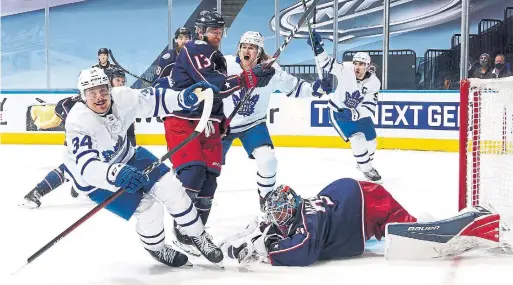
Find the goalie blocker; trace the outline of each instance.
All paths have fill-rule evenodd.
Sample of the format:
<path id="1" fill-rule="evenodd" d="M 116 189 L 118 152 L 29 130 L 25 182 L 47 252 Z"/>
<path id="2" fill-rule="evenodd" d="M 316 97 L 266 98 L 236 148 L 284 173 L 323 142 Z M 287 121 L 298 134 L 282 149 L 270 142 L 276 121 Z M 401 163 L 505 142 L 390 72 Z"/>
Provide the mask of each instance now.
<path id="1" fill-rule="evenodd" d="M 500 218 L 499 214 L 495 214 L 481 207 L 477 206 L 478 207 L 465 209 L 455 217 L 448 219 L 439 221 L 422 223 L 390 223 L 386 225 L 385 232 L 385 257 L 389 260 L 399 260 L 426 259 L 457 255 L 470 250 L 494 248 L 499 247 L 499 226 Z"/>

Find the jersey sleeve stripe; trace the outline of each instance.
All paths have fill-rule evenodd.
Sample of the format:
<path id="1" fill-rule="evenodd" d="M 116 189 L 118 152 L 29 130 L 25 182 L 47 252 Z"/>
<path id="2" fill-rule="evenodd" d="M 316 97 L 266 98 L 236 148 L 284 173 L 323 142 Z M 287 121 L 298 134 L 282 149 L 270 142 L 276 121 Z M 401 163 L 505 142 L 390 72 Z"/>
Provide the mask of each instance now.
<path id="1" fill-rule="evenodd" d="M 65 169 L 66 173 L 70 176 L 74 183 L 74 184 L 79 190 L 84 191 L 89 191 L 95 189 L 95 187 L 93 186 L 83 186 L 77 183 L 76 179 L 74 177 L 70 171 L 66 168 Z"/>
<path id="2" fill-rule="evenodd" d="M 153 117 L 157 117 L 160 106 L 160 90 L 163 90 L 160 88 L 156 89 L 154 89 L 155 91 L 155 105 Z"/>
<path id="3" fill-rule="evenodd" d="M 88 159 L 83 165 L 81 169 L 80 174 L 83 175 L 86 168 L 88 164 L 94 161 L 100 161 L 99 159 L 95 157 L 92 157 Z"/>
<path id="4" fill-rule="evenodd" d="M 298 98 L 301 92 L 301 89 L 303 85 L 305 82 L 306 81 L 301 81 L 301 83 L 299 85 L 296 90 L 295 98 Z"/>
<path id="5" fill-rule="evenodd" d="M 99 153 L 98 150 L 94 149 L 90 149 L 85 151 L 84 151 L 80 153 L 76 156 L 76 164 L 78 164 L 79 159 L 83 157 L 83 156 L 87 154 L 92 153 L 96 154 L 96 157 L 99 157 Z"/>
<path id="6" fill-rule="evenodd" d="M 165 102 L 166 102 L 165 99 L 166 94 L 167 94 L 166 90 L 163 90 L 163 92 L 161 98 L 162 107 L 165 113 L 167 114 L 171 114 L 168 109 Z"/>

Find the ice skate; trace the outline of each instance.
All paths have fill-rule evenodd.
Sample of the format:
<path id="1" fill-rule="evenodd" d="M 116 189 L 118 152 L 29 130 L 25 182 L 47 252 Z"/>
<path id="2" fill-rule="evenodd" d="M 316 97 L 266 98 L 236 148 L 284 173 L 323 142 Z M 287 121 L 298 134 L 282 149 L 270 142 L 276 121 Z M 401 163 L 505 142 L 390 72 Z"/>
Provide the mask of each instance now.
<path id="1" fill-rule="evenodd" d="M 191 267 L 192 265 L 188 260 L 187 256 L 173 249 L 166 244 L 162 249 L 157 251 L 153 251 L 148 249 L 146 249 L 153 258 L 158 261 L 168 266 L 173 267 L 183 267 L 181 266 Z"/>
<path id="2" fill-rule="evenodd" d="M 382 184 L 382 178 L 375 168 L 373 168 L 365 173 L 358 165 L 357 168 L 359 170 L 363 173 L 366 179 L 374 183 L 381 184 Z"/>
<path id="3" fill-rule="evenodd" d="M 204 231 L 200 236 L 194 236 L 190 237 L 193 243 L 205 258 L 211 262 L 223 268 L 224 266 L 222 262 L 224 258 L 222 250 L 213 243 L 210 236 Z"/>
<path id="4" fill-rule="evenodd" d="M 173 242 L 177 247 L 181 249 L 187 253 L 197 257 L 201 256 L 201 254 L 198 250 L 194 245 L 190 237 L 185 234 L 180 226 L 175 222 L 174 223 L 174 231 L 176 239 L 173 240 Z"/>
<path id="5" fill-rule="evenodd" d="M 34 189 L 28 193 L 24 198 L 23 202 L 20 206 L 28 209 L 32 209 L 39 208 L 41 205 L 41 203 L 39 199 L 41 198 L 41 195 Z"/>

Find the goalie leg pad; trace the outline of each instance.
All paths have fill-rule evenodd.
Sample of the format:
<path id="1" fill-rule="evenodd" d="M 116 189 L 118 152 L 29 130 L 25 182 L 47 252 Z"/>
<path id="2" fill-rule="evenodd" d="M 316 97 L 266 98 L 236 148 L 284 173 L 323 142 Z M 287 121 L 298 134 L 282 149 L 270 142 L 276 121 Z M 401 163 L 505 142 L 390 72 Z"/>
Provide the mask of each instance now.
<path id="1" fill-rule="evenodd" d="M 385 257 L 390 260 L 405 259 L 423 259 L 434 258 L 457 255 L 470 250 L 486 248 L 493 248 L 499 246 L 499 227 L 500 215 L 476 211 L 461 214 L 453 218 L 435 222 L 425 223 L 391 223 L 386 226 Z"/>
<path id="2" fill-rule="evenodd" d="M 401 204 L 399 204 L 387 190 L 382 186 L 378 184 L 370 182 L 360 181 L 359 183 L 363 193 L 364 197 L 365 219 L 366 239 L 370 239 L 374 235 L 379 241 L 385 234 L 385 228 L 386 224 L 394 222 L 415 222 L 418 220 L 407 212 Z"/>

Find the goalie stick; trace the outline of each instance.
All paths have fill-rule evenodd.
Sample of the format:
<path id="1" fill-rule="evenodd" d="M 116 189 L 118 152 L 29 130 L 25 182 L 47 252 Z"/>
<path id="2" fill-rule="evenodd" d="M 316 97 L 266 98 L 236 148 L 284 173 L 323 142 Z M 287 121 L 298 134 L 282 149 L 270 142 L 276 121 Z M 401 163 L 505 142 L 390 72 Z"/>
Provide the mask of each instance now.
<path id="1" fill-rule="evenodd" d="M 194 139 L 203 132 L 208 122 L 213 104 L 213 92 L 210 88 L 203 91 L 199 88 L 194 90 L 194 92 L 198 97 L 200 101 L 204 101 L 205 104 L 201 118 L 193 132 L 179 144 L 164 154 L 160 159 L 144 169 L 143 173 L 148 174 L 169 158 L 175 153 L 188 143 Z M 95 214 L 124 193 L 124 189 L 120 189 L 115 192 L 104 201 L 99 204 L 57 236 L 49 242 L 28 258 L 25 264 L 24 264 L 10 275 L 14 275 L 21 271 L 24 267 L 32 262 L 66 236 Z"/>

